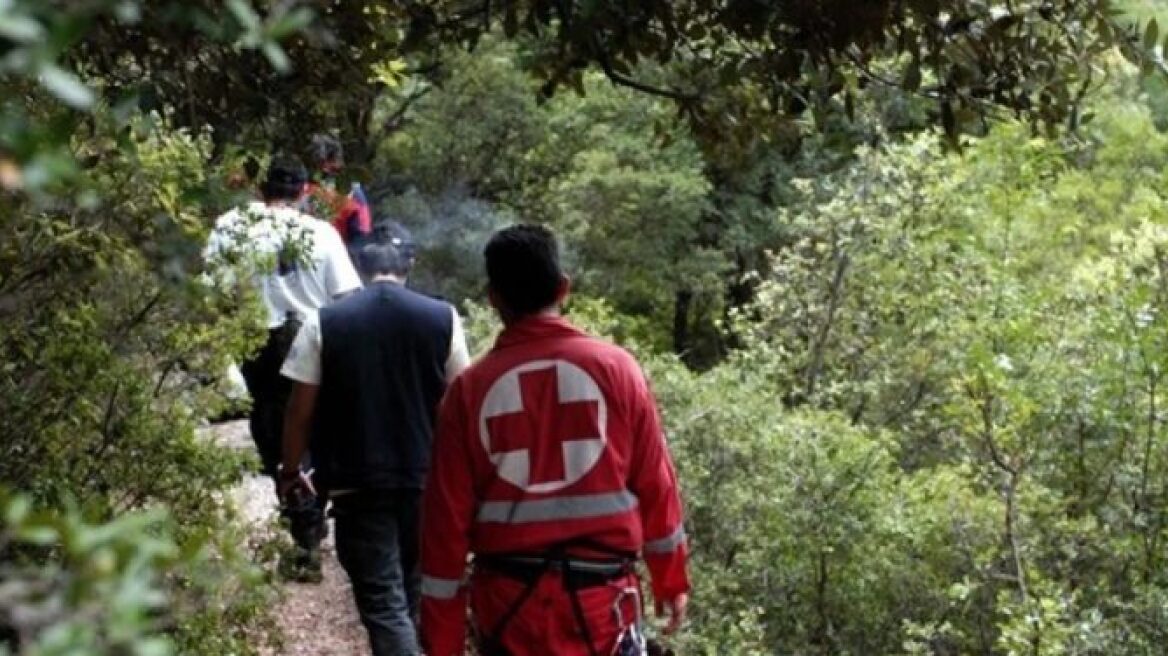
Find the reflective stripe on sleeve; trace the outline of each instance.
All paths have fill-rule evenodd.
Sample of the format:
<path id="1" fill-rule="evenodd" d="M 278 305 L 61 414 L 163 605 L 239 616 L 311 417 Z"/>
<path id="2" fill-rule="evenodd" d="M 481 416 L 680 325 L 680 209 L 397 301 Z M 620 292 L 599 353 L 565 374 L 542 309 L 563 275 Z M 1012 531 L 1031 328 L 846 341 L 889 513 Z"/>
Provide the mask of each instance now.
<path id="1" fill-rule="evenodd" d="M 446 600 L 455 598 L 462 582 L 458 579 L 447 579 L 428 576 L 423 575 L 421 583 L 421 594 L 433 598 Z"/>
<path id="2" fill-rule="evenodd" d="M 679 525 L 671 534 L 663 538 L 647 541 L 642 548 L 645 554 L 665 554 L 673 552 L 676 548 L 684 542 L 686 538 L 684 527 Z"/>
<path id="3" fill-rule="evenodd" d="M 502 501 L 485 502 L 478 508 L 477 521 L 481 523 L 501 523 L 510 524 L 567 519 L 577 519 L 620 514 L 636 508 L 638 504 L 636 496 L 627 491 L 593 495 L 568 496 L 520 502 Z"/>

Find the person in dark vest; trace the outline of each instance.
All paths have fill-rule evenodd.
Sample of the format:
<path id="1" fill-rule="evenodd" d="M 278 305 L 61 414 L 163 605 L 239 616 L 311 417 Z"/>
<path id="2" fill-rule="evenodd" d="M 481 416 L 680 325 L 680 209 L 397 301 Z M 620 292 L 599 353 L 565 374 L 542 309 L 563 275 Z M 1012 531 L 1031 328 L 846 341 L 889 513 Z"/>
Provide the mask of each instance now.
<path id="1" fill-rule="evenodd" d="M 415 626 L 420 595 L 418 524 L 420 496 L 430 466 L 432 432 L 439 403 L 447 386 L 470 362 L 459 316 L 453 306 L 407 289 L 404 283 L 414 259 L 408 233 L 396 226 L 359 252 L 358 263 L 371 283 L 362 291 L 320 311 L 318 320 L 304 322 L 281 372 L 295 382 L 285 421 L 281 495 L 312 493 L 312 479 L 328 488 L 332 501 L 338 559 L 351 580 L 356 603 L 375 656 L 421 654 Z M 313 479 L 300 470 L 301 456 L 310 446 L 316 471 Z"/>

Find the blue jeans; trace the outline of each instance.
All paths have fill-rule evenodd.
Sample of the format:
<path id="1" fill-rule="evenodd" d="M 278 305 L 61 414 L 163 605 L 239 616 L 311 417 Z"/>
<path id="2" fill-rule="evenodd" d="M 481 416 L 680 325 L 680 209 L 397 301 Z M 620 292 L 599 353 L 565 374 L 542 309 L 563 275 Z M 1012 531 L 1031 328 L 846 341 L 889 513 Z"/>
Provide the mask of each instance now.
<path id="1" fill-rule="evenodd" d="M 333 499 L 338 560 L 349 576 L 361 620 L 368 632 L 374 656 L 414 656 L 420 653 L 415 623 L 420 595 L 419 542 L 418 528 L 420 492 L 415 490 L 363 490 L 338 496 Z"/>

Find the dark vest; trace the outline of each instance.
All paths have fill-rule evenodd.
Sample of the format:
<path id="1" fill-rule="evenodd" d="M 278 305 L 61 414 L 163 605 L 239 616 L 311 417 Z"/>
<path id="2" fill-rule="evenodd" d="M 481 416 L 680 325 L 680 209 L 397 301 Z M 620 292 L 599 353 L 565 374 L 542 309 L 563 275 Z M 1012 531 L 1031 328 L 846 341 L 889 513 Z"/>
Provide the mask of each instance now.
<path id="1" fill-rule="evenodd" d="M 322 374 L 311 446 L 312 458 L 323 486 L 333 490 L 381 488 L 421 489 L 429 467 L 433 427 L 439 402 L 445 389 L 445 366 L 449 355 L 453 324 L 451 306 L 391 283 L 379 282 L 320 311 Z"/>

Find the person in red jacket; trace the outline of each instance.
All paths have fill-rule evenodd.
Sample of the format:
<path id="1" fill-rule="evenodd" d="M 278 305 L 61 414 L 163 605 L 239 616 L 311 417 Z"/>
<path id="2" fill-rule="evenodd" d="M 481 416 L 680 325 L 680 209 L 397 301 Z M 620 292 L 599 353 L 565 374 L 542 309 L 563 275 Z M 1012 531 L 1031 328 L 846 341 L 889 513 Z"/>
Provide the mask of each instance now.
<path id="1" fill-rule="evenodd" d="M 355 184 L 351 193 L 345 196 L 337 188 L 337 176 L 344 167 L 343 149 L 339 141 L 330 135 L 316 134 L 311 139 L 308 151 L 308 159 L 314 168 L 313 179 L 309 182 L 302 209 L 306 213 L 331 223 L 354 253 L 371 237 L 373 230 L 371 210 L 361 187 Z"/>
<path id="2" fill-rule="evenodd" d="M 561 271 L 555 237 L 543 227 L 519 225 L 497 232 L 485 248 L 490 300 L 506 326 L 491 351 L 451 383 L 440 407 L 432 468 L 423 499 L 421 636 L 427 656 L 451 656 L 464 654 L 466 605 L 469 596 L 478 651 L 484 656 L 604 656 L 641 653 L 639 584 L 633 567 L 637 555 L 645 560 L 658 613 L 669 615 L 668 633 L 683 622 L 690 588 L 682 510 L 674 468 L 664 440 L 654 398 L 637 362 L 625 350 L 585 334 L 560 316 L 559 308 L 569 292 L 569 280 Z M 468 553 L 475 554 L 468 584 L 463 583 Z"/>

